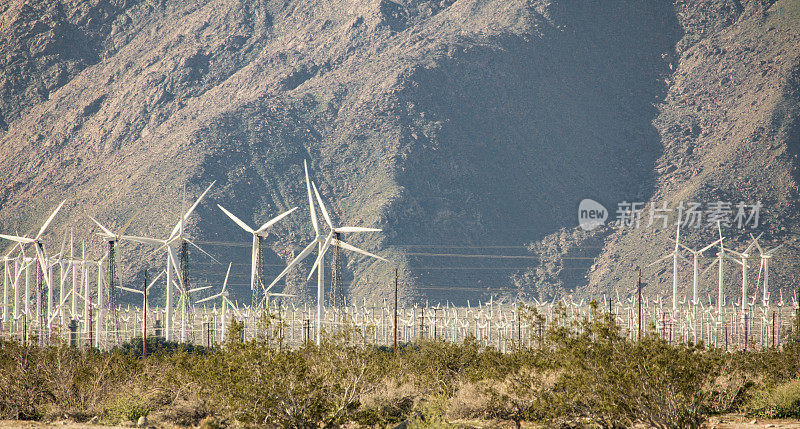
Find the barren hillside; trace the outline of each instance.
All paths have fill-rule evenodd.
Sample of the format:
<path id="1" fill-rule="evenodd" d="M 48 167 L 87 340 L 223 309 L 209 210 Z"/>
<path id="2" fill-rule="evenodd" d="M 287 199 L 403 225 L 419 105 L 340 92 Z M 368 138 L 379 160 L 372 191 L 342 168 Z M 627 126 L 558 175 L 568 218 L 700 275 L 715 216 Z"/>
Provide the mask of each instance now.
<path id="1" fill-rule="evenodd" d="M 24 232 L 33 228 L 60 199 L 69 198 L 46 241 L 55 249 L 69 226 L 88 238 L 90 214 L 119 227 L 141 208 L 130 233 L 164 237 L 178 217 L 184 187 L 189 199 L 215 179 L 217 183 L 190 222 L 189 233 L 202 241 L 248 242 L 249 238 L 214 207 L 219 202 L 253 225 L 295 205 L 301 208 L 274 230 L 263 272 L 268 280 L 313 237 L 302 178 L 305 159 L 335 220 L 344 225 L 382 227 L 384 232 L 346 238 L 349 242 L 392 259 L 399 265 L 406 299 L 463 301 L 497 295 L 556 296 L 587 285 L 592 292 L 628 283 L 631 268 L 659 254 L 672 231 L 636 230 L 574 234 L 577 202 L 589 196 L 613 208 L 617 202 L 699 198 L 762 199 L 770 239 L 787 238 L 797 227 L 796 155 L 798 148 L 798 3 L 790 0 L 767 3 L 726 1 L 646 2 L 474 0 L 330 1 L 303 0 L 121 1 L 5 2 L 0 11 L 0 230 Z M 345 289 L 352 298 L 378 300 L 387 295 L 393 273 L 392 265 L 345 254 Z M 131 281 L 145 264 L 163 263 L 147 249 L 123 244 L 124 281 Z M 218 281 L 225 268 L 192 251 L 194 279 Z M 208 250 L 222 261 L 247 262 L 248 248 L 208 245 Z M 285 290 L 313 296 L 305 279 L 311 261 L 288 278 Z M 510 251 L 527 258 L 516 260 L 442 257 L 443 252 L 506 256 Z M 579 254 L 599 261 L 564 267 L 563 255 Z M 529 244 L 549 256 L 538 259 L 521 247 Z M 663 289 L 671 280 L 663 275 L 650 287 Z M 249 299 L 249 289 L 235 286 L 237 298 Z M 236 274 L 244 285 L 247 267 L 239 265 Z M 95 238 L 89 251 L 98 255 L 101 244 Z"/>

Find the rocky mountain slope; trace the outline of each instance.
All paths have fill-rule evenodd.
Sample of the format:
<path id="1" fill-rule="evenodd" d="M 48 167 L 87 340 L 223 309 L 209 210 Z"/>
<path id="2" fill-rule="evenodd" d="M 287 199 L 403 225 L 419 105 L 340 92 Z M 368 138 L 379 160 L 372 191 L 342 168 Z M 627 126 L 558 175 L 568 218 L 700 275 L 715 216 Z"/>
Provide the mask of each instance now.
<path id="1" fill-rule="evenodd" d="M 657 187 L 648 201 L 676 208 L 680 201 L 762 203 L 758 228 L 731 226 L 723 229 L 725 247 L 741 251 L 753 242 L 751 235 L 763 234 L 760 244 L 766 250 L 784 243 L 770 264 L 770 287 L 775 304 L 782 292 L 786 300 L 797 290 L 798 226 L 798 151 L 800 144 L 800 4 L 794 1 L 709 3 L 705 2 L 682 2 L 677 5 L 677 12 L 687 33 L 677 45 L 676 71 L 669 79 L 669 91 L 654 122 L 664 145 L 664 151 L 655 164 Z M 642 265 L 650 293 L 667 292 L 672 281 L 671 261 L 646 267 L 674 246 L 675 230 L 640 228 L 614 231 L 608 238 L 601 254 L 589 276 L 589 288 L 594 292 L 615 287 L 629 291 L 635 283 L 634 267 Z M 686 244 L 692 248 L 701 248 L 719 237 L 716 228 L 706 225 L 702 228 L 685 228 L 682 233 Z M 725 289 L 730 301 L 741 297 L 741 267 L 733 263 L 726 263 Z M 705 302 L 711 297 L 716 303 L 717 273 L 715 268 L 701 276 L 700 295 Z M 749 294 L 755 293 L 755 285 L 763 286 L 764 273 L 759 273 L 759 253 L 754 246 L 749 266 Z M 691 297 L 691 264 L 681 262 L 679 278 L 680 295 Z M 716 257 L 716 246 L 705 255 L 701 269 Z M 731 221 L 737 212 L 734 206 Z M 758 290 L 759 303 L 763 293 Z"/>
<path id="2" fill-rule="evenodd" d="M 348 242 L 390 258 L 400 269 L 404 298 L 457 301 L 498 296 L 557 296 L 574 290 L 597 291 L 628 284 L 630 269 L 655 255 L 672 231 L 603 229 L 592 233 L 575 233 L 577 202 L 589 196 L 611 207 L 621 200 L 677 202 L 680 198 L 761 198 L 768 207 L 770 238 L 789 237 L 795 227 L 797 124 L 797 1 L 767 3 L 724 1 L 650 2 L 450 0 L 357 1 L 353 0 L 69 1 L 54 2 L 10 1 L 0 8 L 0 230 L 24 232 L 33 228 L 60 199 L 69 198 L 47 241 L 56 249 L 66 227 L 88 238 L 90 214 L 119 227 L 141 208 L 129 233 L 164 237 L 177 219 L 185 188 L 189 199 L 215 179 L 217 183 L 187 229 L 221 260 L 236 262 L 236 297 L 247 301 L 247 247 L 222 246 L 219 242 L 248 242 L 249 238 L 214 207 L 218 202 L 253 225 L 295 205 L 301 207 L 267 240 L 264 275 L 269 280 L 313 237 L 302 178 L 305 159 L 335 220 L 345 225 L 382 227 L 385 232 L 347 237 Z M 389 296 L 395 266 L 344 253 L 343 281 L 350 298 L 376 301 Z M 132 281 L 144 266 L 163 262 L 149 249 L 123 243 L 123 280 Z M 219 281 L 225 268 L 192 251 L 192 276 L 199 281 Z M 285 290 L 313 297 L 313 285 L 304 281 L 310 262 L 288 277 Z M 664 288 L 670 279 L 661 274 L 649 287 Z M 453 257 L 453 253 L 495 255 L 491 258 Z M 91 254 L 100 254 L 102 244 L 93 238 Z"/>

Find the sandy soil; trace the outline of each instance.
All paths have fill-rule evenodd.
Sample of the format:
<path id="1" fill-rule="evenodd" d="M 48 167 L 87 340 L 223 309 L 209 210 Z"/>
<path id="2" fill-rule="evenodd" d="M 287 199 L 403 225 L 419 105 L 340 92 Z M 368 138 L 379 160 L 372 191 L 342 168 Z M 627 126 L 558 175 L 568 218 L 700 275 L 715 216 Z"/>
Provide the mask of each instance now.
<path id="1" fill-rule="evenodd" d="M 49 428 L 76 429 L 96 428 L 102 425 L 96 425 L 85 423 L 77 423 L 69 421 L 40 422 L 30 421 L 4 420 L 0 420 L 0 428 L 34 428 L 38 429 Z M 106 428 L 129 428 L 127 426 L 101 426 Z"/>
<path id="2" fill-rule="evenodd" d="M 720 417 L 713 417 L 703 426 L 707 428 L 721 429 L 756 428 L 800 428 L 800 420 L 790 419 L 782 419 L 764 420 L 749 418 L 745 416 L 737 415 L 728 415 Z"/>

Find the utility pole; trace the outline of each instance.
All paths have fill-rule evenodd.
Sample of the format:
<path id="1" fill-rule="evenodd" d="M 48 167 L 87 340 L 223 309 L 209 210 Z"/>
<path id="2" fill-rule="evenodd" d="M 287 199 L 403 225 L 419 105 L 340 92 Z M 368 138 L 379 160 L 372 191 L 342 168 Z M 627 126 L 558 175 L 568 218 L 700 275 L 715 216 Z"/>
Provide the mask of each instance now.
<path id="1" fill-rule="evenodd" d="M 396 354 L 397 352 L 397 336 L 398 306 L 398 270 L 399 269 L 395 268 L 394 301 L 394 323 L 393 327 L 394 335 L 394 347 L 393 349 Z"/>
<path id="2" fill-rule="evenodd" d="M 744 332 L 744 350 L 746 351 L 748 347 L 748 339 L 749 341 L 748 335 L 749 331 L 748 320 L 748 315 L 746 311 L 747 310 L 743 310 L 744 324 L 743 330 Z"/>
<path id="3" fill-rule="evenodd" d="M 420 340 L 424 340 L 424 331 L 425 327 L 424 320 L 424 307 L 421 307 L 420 322 Z"/>
<path id="4" fill-rule="evenodd" d="M 639 267 L 638 270 L 637 291 L 638 297 L 638 336 L 637 340 L 641 341 L 643 331 L 642 322 L 642 299 L 641 276 L 641 267 Z"/>
<path id="5" fill-rule="evenodd" d="M 775 324 L 776 314 L 773 310 L 772 317 L 772 347 L 774 350 L 775 346 L 775 340 L 776 339 L 775 332 Z"/>
<path id="6" fill-rule="evenodd" d="M 796 341 L 800 341 L 800 301 L 798 301 L 798 305 L 795 308 L 796 318 L 795 318 L 797 326 L 796 327 L 796 333 L 795 335 Z M 797 292 L 798 300 L 800 300 L 800 284 L 798 284 L 798 290 Z"/>
<path id="7" fill-rule="evenodd" d="M 517 340 L 518 346 L 520 349 L 522 345 L 521 342 L 521 313 L 520 304 L 518 300 L 517 305 Z"/>
<path id="8" fill-rule="evenodd" d="M 94 344 L 93 331 L 93 322 L 92 320 L 93 318 L 91 302 L 89 302 L 89 309 L 88 316 L 89 330 L 88 334 L 89 340 L 89 349 L 93 348 Z"/>
<path id="9" fill-rule="evenodd" d="M 146 343 L 147 317 L 147 297 L 148 275 L 146 268 L 144 273 L 143 294 L 143 311 L 142 342 L 143 350 L 142 359 L 146 358 L 147 354 Z"/>

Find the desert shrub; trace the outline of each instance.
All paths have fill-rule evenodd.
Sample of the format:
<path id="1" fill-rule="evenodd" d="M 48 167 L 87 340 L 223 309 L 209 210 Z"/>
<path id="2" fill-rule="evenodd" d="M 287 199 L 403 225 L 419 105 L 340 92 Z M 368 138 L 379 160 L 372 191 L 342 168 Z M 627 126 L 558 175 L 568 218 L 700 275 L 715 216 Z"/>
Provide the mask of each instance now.
<path id="1" fill-rule="evenodd" d="M 48 384 L 42 369 L 42 362 L 43 350 L 36 345 L 22 346 L 15 342 L 3 341 L 0 350 L 0 414 L 4 418 L 28 420 L 41 418 L 44 405 L 52 399 L 52 395 L 48 388 Z"/>
<path id="2" fill-rule="evenodd" d="M 483 380 L 476 383 L 468 382 L 463 384 L 458 388 L 455 394 L 448 402 L 448 406 L 446 410 L 446 417 L 451 420 L 478 419 L 487 417 L 489 413 L 487 405 L 489 402 L 489 391 L 498 389 L 493 385 L 500 382 L 492 380 Z"/>
<path id="3" fill-rule="evenodd" d="M 732 365 L 732 360 L 728 358 L 720 358 L 721 363 L 717 372 L 717 376 L 707 384 L 704 388 L 708 393 L 708 410 L 710 414 L 719 414 L 737 411 L 740 406 L 744 404 L 754 383 L 751 376 L 750 376 L 740 369 Z"/>
<path id="4" fill-rule="evenodd" d="M 667 428 L 698 427 L 708 412 L 709 391 L 705 388 L 716 377 L 718 365 L 713 353 L 698 347 L 675 346 L 652 334 L 637 342 L 632 342 L 620 334 L 619 327 L 606 315 L 598 314 L 596 310 L 586 320 L 565 320 L 564 309 L 556 309 L 556 321 L 547 333 L 545 347 L 550 357 L 540 360 L 541 369 L 557 371 L 558 375 L 552 387 L 547 392 L 547 406 L 530 408 L 531 416 L 553 424 L 590 422 L 603 427 L 617 427 L 643 423 L 650 426 Z M 530 391 L 535 393 L 535 382 L 531 386 Z"/>
<path id="5" fill-rule="evenodd" d="M 455 427 L 445 417 L 445 398 L 441 397 L 434 397 L 433 399 L 421 401 L 418 405 L 415 415 L 409 421 L 409 428 L 445 429 Z"/>
<path id="6" fill-rule="evenodd" d="M 147 356 L 158 354 L 169 354 L 178 352 L 193 353 L 197 353 L 201 354 L 205 352 L 205 347 L 188 343 L 183 343 L 172 341 L 167 341 L 162 337 L 148 337 L 146 340 Z M 125 342 L 116 347 L 111 351 L 118 351 L 123 354 L 134 357 L 142 357 L 142 337 L 135 337 Z"/>
<path id="7" fill-rule="evenodd" d="M 107 421 L 111 423 L 118 423 L 121 421 L 128 421 L 137 422 L 141 416 L 147 416 L 150 411 L 147 401 L 140 395 L 134 392 L 126 392 L 119 395 L 109 402 L 109 406 L 106 410 L 105 415 Z"/>
<path id="8" fill-rule="evenodd" d="M 472 337 L 460 344 L 431 340 L 409 343 L 395 351 L 367 345 L 358 331 L 351 328 L 334 335 L 325 335 L 322 344 L 287 350 L 269 334 L 257 335 L 255 340 L 241 341 L 239 322 L 232 323 L 228 342 L 219 347 L 190 350 L 175 343 L 153 343 L 153 354 L 142 360 L 135 340 L 109 352 L 77 350 L 58 342 L 52 347 L 23 346 L 15 342 L 0 342 L 0 417 L 15 419 L 46 419 L 66 415 L 80 421 L 101 414 L 106 421 L 135 420 L 146 412 L 152 421 L 172 425 L 195 426 L 206 417 L 232 425 L 278 427 L 343 426 L 355 423 L 364 426 L 387 426 L 406 421 L 413 426 L 447 426 L 449 420 L 478 418 L 513 422 L 519 427 L 525 420 L 547 425 L 595 425 L 605 427 L 644 425 L 665 428 L 697 427 L 709 414 L 740 411 L 763 417 L 798 416 L 800 381 L 800 367 L 797 344 L 786 344 L 784 349 L 727 353 L 698 346 L 672 345 L 652 333 L 636 343 L 625 338 L 611 319 L 595 310 L 584 320 L 567 319 L 564 307 L 558 307 L 550 328 L 530 342 L 535 348 L 517 348 L 506 354 L 482 346 Z"/>
<path id="9" fill-rule="evenodd" d="M 400 382 L 396 377 L 384 377 L 374 388 L 364 393 L 360 399 L 358 411 L 354 414 L 353 421 L 363 426 L 385 426 L 400 423 L 410 417 L 416 402 L 421 396 L 419 389 L 411 382 Z"/>
<path id="10" fill-rule="evenodd" d="M 449 397 L 454 394 L 459 384 L 480 368 L 480 348 L 476 340 L 470 336 L 461 345 L 441 340 L 433 340 L 421 341 L 414 347 L 407 347 L 399 351 L 398 356 L 399 371 L 406 375 L 411 375 L 415 384 L 433 396 L 444 396 Z"/>
<path id="11" fill-rule="evenodd" d="M 339 336 L 326 338 L 320 347 L 311 345 L 295 350 L 280 351 L 255 341 L 240 343 L 232 342 L 223 350 L 215 350 L 206 357 L 198 359 L 197 364 L 187 370 L 211 399 L 216 410 L 246 424 L 289 426 L 313 426 L 321 422 L 330 425 L 337 425 L 353 418 L 358 408 L 360 398 L 374 386 L 379 372 L 370 350 L 362 344 L 353 343 L 351 335 L 344 333 Z"/>
<path id="12" fill-rule="evenodd" d="M 771 389 L 761 391 L 755 394 L 751 401 L 745 408 L 748 414 L 762 418 L 800 418 L 800 379 L 795 379 L 777 386 Z"/>
<path id="13" fill-rule="evenodd" d="M 717 377 L 717 372 L 712 355 L 703 349 L 670 345 L 663 339 L 653 336 L 648 337 L 634 344 L 626 354 L 630 355 L 629 365 L 625 365 L 625 376 L 630 378 L 633 383 L 623 385 L 628 391 L 622 397 L 630 414 L 631 420 L 662 428 L 697 428 L 703 422 L 708 412 L 707 404 L 711 393 L 704 387 Z"/>

